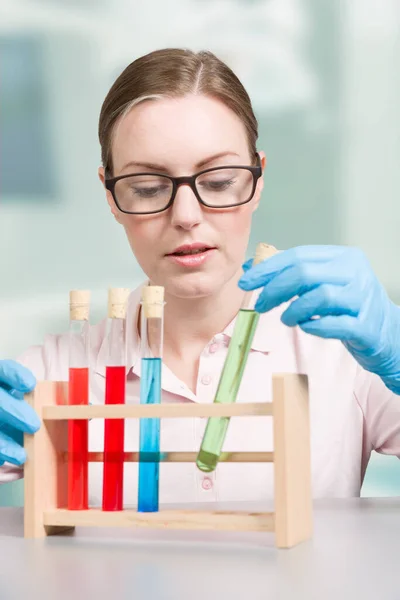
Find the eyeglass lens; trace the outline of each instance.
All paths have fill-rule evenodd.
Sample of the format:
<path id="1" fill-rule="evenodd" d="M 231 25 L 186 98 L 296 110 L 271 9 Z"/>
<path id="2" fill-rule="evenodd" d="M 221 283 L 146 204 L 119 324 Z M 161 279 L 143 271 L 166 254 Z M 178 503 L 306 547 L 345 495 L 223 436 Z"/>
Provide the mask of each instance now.
<path id="1" fill-rule="evenodd" d="M 170 202 L 173 192 L 173 183 L 168 177 L 161 175 L 149 175 L 134 175 L 118 180 L 116 183 L 114 192 L 121 209 L 130 212 L 149 212 L 163 209 Z M 199 175 L 195 181 L 197 192 L 203 202 L 216 208 L 244 203 L 250 198 L 253 188 L 253 175 L 249 170 L 237 168 L 230 169 L 218 169 Z"/>

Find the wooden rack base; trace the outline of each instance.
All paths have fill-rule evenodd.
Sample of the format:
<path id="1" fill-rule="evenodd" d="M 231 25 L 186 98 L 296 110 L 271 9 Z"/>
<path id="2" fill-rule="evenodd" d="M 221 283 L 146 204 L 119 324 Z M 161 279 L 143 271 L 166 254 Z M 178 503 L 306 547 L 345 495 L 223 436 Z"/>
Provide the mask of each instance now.
<path id="1" fill-rule="evenodd" d="M 273 399 L 269 403 L 211 404 L 207 405 L 191 404 L 68 406 L 68 383 L 47 381 L 39 382 L 27 399 L 37 412 L 42 422 L 40 430 L 34 435 L 25 434 L 24 442 L 27 455 L 25 467 L 24 537 L 36 538 L 59 533 L 78 526 L 131 527 L 259 531 L 275 533 L 275 543 L 278 548 L 289 548 L 312 537 L 312 511 L 308 383 L 306 375 L 290 374 L 275 374 L 273 378 Z M 161 510 L 155 513 L 142 513 L 129 509 L 109 513 L 93 507 L 84 511 L 70 511 L 66 509 L 67 487 L 67 428 L 69 419 L 117 418 L 156 418 L 209 417 L 214 416 L 226 417 L 245 416 L 268 416 L 273 418 L 274 452 L 226 452 L 220 457 L 223 462 L 273 462 L 275 507 L 274 512 L 247 513 L 242 512 L 179 510 Z M 191 452 L 160 452 L 161 462 L 194 462 L 198 454 Z M 103 461 L 103 452 L 89 452 L 89 461 L 96 462 Z M 124 459 L 128 462 L 137 462 L 139 453 L 127 452 Z"/>
<path id="2" fill-rule="evenodd" d="M 250 513 L 231 511 L 224 511 L 168 510 L 162 510 L 152 513 L 141 513 L 131 509 L 126 509 L 122 511 L 107 512 L 95 508 L 84 511 L 71 511 L 64 509 L 58 509 L 44 512 L 43 517 L 44 526 L 69 527 L 82 526 L 89 527 L 94 526 L 113 527 L 134 527 L 168 529 L 185 529 L 202 530 L 206 529 L 229 531 L 235 530 L 244 531 L 257 531 L 274 532 L 274 513 Z"/>

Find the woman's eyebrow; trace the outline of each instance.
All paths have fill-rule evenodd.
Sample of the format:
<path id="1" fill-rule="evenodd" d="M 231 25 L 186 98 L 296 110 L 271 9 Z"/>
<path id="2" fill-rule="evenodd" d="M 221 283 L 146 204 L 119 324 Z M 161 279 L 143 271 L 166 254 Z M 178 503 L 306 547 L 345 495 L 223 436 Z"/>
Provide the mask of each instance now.
<path id="1" fill-rule="evenodd" d="M 201 161 L 195 165 L 195 169 L 200 169 L 213 162 L 218 159 L 227 157 L 228 156 L 233 156 L 238 157 L 240 156 L 236 153 L 232 152 L 223 152 L 216 154 L 209 157 Z"/>
<path id="2" fill-rule="evenodd" d="M 129 167 L 138 167 L 155 171 L 164 172 L 168 172 L 168 169 L 163 165 L 158 164 L 149 162 L 130 161 L 122 167 L 121 171 L 123 171 Z M 230 152 L 223 152 L 210 156 L 204 159 L 195 165 L 195 169 L 200 169 L 213 162 L 218 159 L 230 156 L 239 157 L 238 153 Z"/>
<path id="3" fill-rule="evenodd" d="M 142 162 L 132 161 L 130 161 L 124 165 L 121 170 L 122 171 L 123 171 L 129 167 L 139 167 L 145 169 L 147 169 L 157 171 L 164 172 L 167 170 L 164 165 L 159 165 L 154 163 Z"/>

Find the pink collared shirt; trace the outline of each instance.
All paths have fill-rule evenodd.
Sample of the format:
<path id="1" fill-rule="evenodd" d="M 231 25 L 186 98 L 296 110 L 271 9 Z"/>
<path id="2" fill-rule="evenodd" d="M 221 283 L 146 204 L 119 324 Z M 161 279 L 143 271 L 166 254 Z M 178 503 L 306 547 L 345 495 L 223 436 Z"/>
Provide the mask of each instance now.
<path id="1" fill-rule="evenodd" d="M 283 307 L 261 314 L 236 402 L 271 401 L 271 377 L 274 372 L 306 373 L 309 379 L 313 497 L 350 497 L 359 495 L 371 451 L 400 456 L 400 397 L 389 391 L 378 377 L 362 369 L 339 341 L 322 339 L 283 325 L 280 319 Z M 160 502 L 207 502 L 235 500 L 261 500 L 273 498 L 273 466 L 269 464 L 220 463 L 213 473 L 205 474 L 189 463 L 160 463 Z M 234 326 L 234 319 L 225 330 L 210 340 L 201 354 L 195 394 L 164 364 L 162 373 L 162 402 L 212 403 Z M 68 380 L 68 335 L 47 335 L 43 345 L 29 348 L 18 360 L 32 370 L 38 380 Z M 273 451 L 272 419 L 263 417 L 231 419 L 223 450 Z M 137 329 L 137 315 L 140 299 L 141 286 L 130 295 L 127 314 L 127 361 L 126 403 L 140 403 L 140 341 Z M 161 451 L 199 451 L 207 419 L 165 419 L 161 421 Z M 104 321 L 91 327 L 91 403 L 104 403 L 106 344 Z M 102 486 L 102 464 L 93 462 L 89 469 L 89 496 L 91 506 L 101 506 Z M 135 505 L 137 501 L 137 464 L 125 464 L 124 505 Z M 89 450 L 103 451 L 103 420 L 92 419 L 89 426 Z M 126 451 L 138 451 L 138 420 L 126 420 Z M 22 471 L 5 464 L 0 470 L 1 481 L 22 477 Z"/>

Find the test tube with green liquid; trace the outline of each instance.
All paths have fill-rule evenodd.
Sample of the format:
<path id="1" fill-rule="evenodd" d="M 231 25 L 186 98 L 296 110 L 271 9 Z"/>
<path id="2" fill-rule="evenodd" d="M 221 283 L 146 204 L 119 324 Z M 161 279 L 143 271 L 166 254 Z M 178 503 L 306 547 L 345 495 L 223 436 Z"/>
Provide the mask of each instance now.
<path id="1" fill-rule="evenodd" d="M 259 318 L 259 313 L 254 310 L 254 306 L 248 306 L 248 294 L 245 299 L 236 319 L 234 330 L 229 346 L 227 355 L 213 403 L 235 403 L 252 342 Z M 201 471 L 208 472 L 214 471 L 218 463 L 229 424 L 230 417 L 212 417 L 208 420 L 200 449 L 196 461 L 196 465 Z M 253 262 L 254 266 L 277 252 L 274 247 L 261 242 L 257 247 Z"/>

